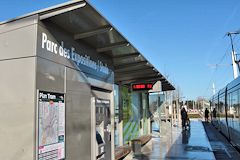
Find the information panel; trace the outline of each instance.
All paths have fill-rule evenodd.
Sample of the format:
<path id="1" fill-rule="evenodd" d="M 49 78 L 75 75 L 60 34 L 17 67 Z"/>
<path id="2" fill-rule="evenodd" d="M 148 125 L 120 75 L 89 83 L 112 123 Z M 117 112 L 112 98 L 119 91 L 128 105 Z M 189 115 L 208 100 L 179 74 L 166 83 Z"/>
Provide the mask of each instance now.
<path id="1" fill-rule="evenodd" d="M 38 120 L 38 160 L 61 160 L 65 159 L 65 111 L 64 94 L 48 92 L 43 91 L 39 91 Z"/>
<path id="2" fill-rule="evenodd" d="M 132 84 L 132 90 L 135 91 L 149 90 L 153 88 L 153 84 L 151 83 L 140 83 L 136 84 Z"/>

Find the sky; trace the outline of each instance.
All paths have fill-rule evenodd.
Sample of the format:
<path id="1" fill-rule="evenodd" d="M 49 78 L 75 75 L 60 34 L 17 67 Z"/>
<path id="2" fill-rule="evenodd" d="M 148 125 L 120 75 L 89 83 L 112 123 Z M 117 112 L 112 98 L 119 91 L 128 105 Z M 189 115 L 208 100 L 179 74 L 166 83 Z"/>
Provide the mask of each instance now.
<path id="1" fill-rule="evenodd" d="M 240 0 L 181 0 L 147 0 L 88 0 L 92 5 L 136 47 L 175 87 L 180 89 L 182 96 L 186 99 L 195 99 L 201 97 L 209 98 L 213 93 L 212 84 L 215 84 L 216 91 L 222 88 L 233 80 L 233 75 L 231 59 L 231 50 L 229 37 L 224 35 L 228 32 L 235 31 L 240 29 Z M 0 0 L 0 21 L 6 20 L 34 11 L 65 2 L 68 0 Z M 240 34 L 234 37 L 234 46 L 237 53 L 240 53 Z"/>

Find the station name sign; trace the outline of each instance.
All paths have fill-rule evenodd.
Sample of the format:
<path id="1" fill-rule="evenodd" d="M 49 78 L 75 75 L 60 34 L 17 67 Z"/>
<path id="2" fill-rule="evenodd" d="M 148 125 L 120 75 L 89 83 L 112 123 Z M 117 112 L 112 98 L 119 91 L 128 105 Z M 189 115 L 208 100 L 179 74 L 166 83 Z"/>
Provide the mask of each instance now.
<path id="1" fill-rule="evenodd" d="M 151 83 L 139 83 L 135 84 L 132 84 L 132 90 L 135 91 L 149 90 L 153 88 L 153 84 Z"/>
<path id="2" fill-rule="evenodd" d="M 42 39 L 41 45 L 42 49 L 45 49 L 50 52 L 54 54 L 58 55 L 67 59 L 71 60 L 77 64 L 77 66 L 82 65 L 83 65 L 90 68 L 95 70 L 95 71 L 104 73 L 105 74 L 109 74 L 109 69 L 106 64 L 105 64 L 99 60 L 97 62 L 92 60 L 91 57 L 85 54 L 80 54 L 76 52 L 74 47 L 66 48 L 64 46 L 64 42 L 62 41 L 60 46 L 59 44 L 54 42 L 49 39 L 46 33 L 42 33 L 42 36 L 41 41 Z"/>

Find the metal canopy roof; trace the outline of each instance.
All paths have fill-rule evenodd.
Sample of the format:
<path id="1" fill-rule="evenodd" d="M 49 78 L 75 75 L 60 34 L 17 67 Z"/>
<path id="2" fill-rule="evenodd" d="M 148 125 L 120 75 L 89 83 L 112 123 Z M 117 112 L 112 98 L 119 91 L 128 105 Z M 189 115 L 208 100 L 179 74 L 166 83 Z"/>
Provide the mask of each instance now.
<path id="1" fill-rule="evenodd" d="M 150 82 L 154 83 L 159 80 L 162 82 L 162 91 L 172 90 L 176 89 L 168 81 L 139 51 L 122 35 L 98 12 L 87 2 L 82 0 L 78 0 L 69 2 L 42 10 L 14 19 L 9 21 L 14 21 L 22 18 L 38 14 L 41 21 L 51 23 L 60 27 L 72 35 L 75 40 L 81 42 L 86 43 L 92 47 L 95 48 L 98 53 L 107 56 L 111 58 L 113 62 L 115 75 L 115 84 L 128 84 L 140 82 Z M 7 23 L 8 22 L 4 22 L 0 24 Z"/>

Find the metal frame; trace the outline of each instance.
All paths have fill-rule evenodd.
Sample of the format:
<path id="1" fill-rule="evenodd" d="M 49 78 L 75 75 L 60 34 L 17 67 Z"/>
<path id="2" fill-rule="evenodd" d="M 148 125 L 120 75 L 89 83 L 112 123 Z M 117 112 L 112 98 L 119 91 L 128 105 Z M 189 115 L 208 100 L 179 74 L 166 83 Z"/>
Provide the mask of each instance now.
<path id="1" fill-rule="evenodd" d="M 129 46 L 129 43 L 126 41 L 122 41 L 124 42 L 120 42 L 109 44 L 108 46 L 104 46 L 96 49 L 97 52 L 105 52 L 116 48 Z"/>
<path id="2" fill-rule="evenodd" d="M 76 40 L 80 40 L 89 44 L 93 47 L 95 47 L 98 53 L 102 53 L 106 52 L 110 56 L 111 56 L 114 63 L 114 68 L 116 71 L 116 77 L 120 70 L 134 70 L 137 72 L 141 72 L 148 67 L 153 68 L 156 73 L 159 73 L 159 71 L 153 67 L 141 53 L 114 27 L 98 12 L 89 4 L 91 3 L 81 0 L 75 0 L 58 5 L 35 12 L 0 23 L 0 25 L 3 24 L 21 19 L 35 15 L 39 15 L 39 20 L 43 21 L 48 19 L 55 18 L 59 15 L 64 16 L 62 15 L 67 14 L 73 10 L 77 12 L 79 8 L 83 14 L 88 15 L 91 11 L 91 16 L 87 16 L 87 22 L 85 19 L 81 19 L 82 22 L 88 24 L 85 26 L 92 26 L 88 28 L 94 28 L 89 31 L 86 27 L 78 33 L 74 33 L 73 37 Z M 125 64 L 120 61 L 122 61 L 129 58 L 135 58 L 136 63 Z M 168 83 L 162 87 L 166 87 L 172 90 L 176 89 L 172 84 Z M 116 53 L 112 52 L 115 48 L 120 48 L 123 47 L 125 48 L 122 50 L 118 50 L 117 53 L 119 55 L 113 55 Z M 95 39 L 96 42 L 101 40 L 104 39 L 104 43 L 100 46 L 98 45 L 102 43 L 92 44 Z M 158 78 L 156 75 L 156 79 L 151 79 L 154 83 Z M 139 66 L 139 71 L 134 69 Z M 104 36 L 97 36 L 101 34 L 104 34 Z M 100 21 L 96 21 L 97 18 Z M 70 23 L 65 25 L 71 25 Z M 73 30 L 69 30 L 70 33 Z M 114 34 L 110 33 L 114 31 Z M 136 62 L 141 60 L 142 62 Z"/>
<path id="3" fill-rule="evenodd" d="M 113 28 L 109 25 L 105 25 L 107 26 L 104 26 L 97 28 L 84 32 L 77 34 L 74 35 L 74 39 L 77 40 L 89 37 L 100 34 L 111 31 L 112 29 Z"/>

